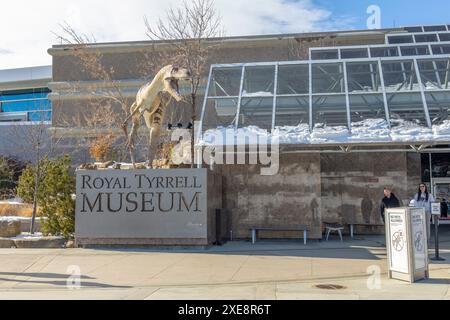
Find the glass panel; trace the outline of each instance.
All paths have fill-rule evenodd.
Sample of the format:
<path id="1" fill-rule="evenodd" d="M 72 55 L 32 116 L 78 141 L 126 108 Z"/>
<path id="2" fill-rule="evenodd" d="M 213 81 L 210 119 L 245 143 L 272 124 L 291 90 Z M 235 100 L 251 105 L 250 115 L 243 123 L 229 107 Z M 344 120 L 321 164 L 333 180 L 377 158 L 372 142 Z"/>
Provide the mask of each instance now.
<path id="1" fill-rule="evenodd" d="M 435 34 L 422 34 L 420 35 L 415 35 L 415 39 L 417 43 L 432 42 L 437 42 L 438 40 L 437 35 Z"/>
<path id="2" fill-rule="evenodd" d="M 28 117 L 26 112 L 22 113 L 0 113 L 0 123 L 9 122 L 13 122 L 28 121 Z"/>
<path id="3" fill-rule="evenodd" d="M 386 120 L 385 110 L 384 105 L 383 95 L 379 94 L 371 94 L 367 95 L 350 95 L 350 101 L 351 121 L 352 123 L 356 122 L 360 122 L 369 119 L 381 119 Z"/>
<path id="4" fill-rule="evenodd" d="M 242 95 L 247 96 L 251 95 L 254 96 L 260 96 L 273 95 L 274 91 L 275 66 L 259 66 L 255 67 L 246 67 L 245 71 L 243 92 Z"/>
<path id="5" fill-rule="evenodd" d="M 311 59 L 314 60 L 324 60 L 337 59 L 339 58 L 339 54 L 337 49 L 335 50 L 325 50 L 317 51 L 315 50 L 311 51 Z"/>
<path id="6" fill-rule="evenodd" d="M 240 128 L 251 126 L 256 126 L 263 129 L 270 131 L 272 127 L 273 105 L 273 98 L 243 98 L 241 103 L 239 119 L 239 123 L 238 124 Z"/>
<path id="7" fill-rule="evenodd" d="M 422 81 L 424 86 L 425 90 L 449 89 L 450 60 L 419 60 L 418 63 Z"/>
<path id="8" fill-rule="evenodd" d="M 312 64 L 312 71 L 313 93 L 341 93 L 345 92 L 344 80 L 343 69 L 343 63 L 334 63 L 332 64 Z"/>
<path id="9" fill-rule="evenodd" d="M 433 92 L 431 93 L 426 93 L 426 98 L 429 112 L 431 121 L 433 125 L 438 125 L 442 124 L 446 120 L 450 120 L 449 111 L 450 113 L 450 92 Z"/>
<path id="10" fill-rule="evenodd" d="M 387 97 L 390 116 L 391 126 L 401 126 L 406 121 L 411 122 L 415 124 L 423 126 L 427 126 L 423 103 L 420 93 L 398 93 L 394 94 L 388 94 Z"/>
<path id="11" fill-rule="evenodd" d="M 277 93 L 282 95 L 287 94 L 309 94 L 309 65 L 287 65 L 285 66 L 279 66 L 278 75 L 278 86 Z"/>
<path id="12" fill-rule="evenodd" d="M 389 36 L 388 39 L 388 43 L 391 44 L 395 44 L 410 43 L 414 43 L 412 35 L 403 35 L 401 36 Z"/>
<path id="13" fill-rule="evenodd" d="M 368 57 L 368 49 L 366 48 L 364 49 L 341 49 L 341 58 L 343 59 L 360 58 L 364 58 Z"/>
<path id="14" fill-rule="evenodd" d="M 440 41 L 444 42 L 445 41 L 450 41 L 450 33 L 440 33 L 439 35 Z"/>
<path id="15" fill-rule="evenodd" d="M 235 124 L 236 116 L 237 112 L 237 108 L 238 98 L 232 99 L 208 99 L 205 111 L 205 114 L 203 122 L 203 131 L 210 129 L 214 129 L 218 127 L 227 127 Z"/>
<path id="16" fill-rule="evenodd" d="M 433 26 L 424 26 L 424 31 L 427 32 L 445 31 L 446 31 L 446 26 L 444 25 L 435 25 Z"/>
<path id="17" fill-rule="evenodd" d="M 326 96 L 313 96 L 313 121 L 314 127 L 323 125 L 330 126 L 348 126 L 346 106 L 346 100 L 344 95 L 330 95 Z"/>
<path id="18" fill-rule="evenodd" d="M 423 31 L 422 27 L 406 27 L 404 28 L 407 32 L 414 33 L 419 32 L 423 32 Z"/>
<path id="19" fill-rule="evenodd" d="M 51 121 L 51 111 L 36 111 L 28 113 L 28 121 Z"/>
<path id="20" fill-rule="evenodd" d="M 210 86 L 208 96 L 238 96 L 239 94 L 240 85 L 242 72 L 242 68 L 240 67 L 238 68 L 214 68 L 212 72 L 210 82 Z"/>
<path id="21" fill-rule="evenodd" d="M 406 47 L 401 47 L 401 51 L 403 56 L 425 55 L 429 55 L 429 47 L 427 46 L 404 46 Z"/>
<path id="22" fill-rule="evenodd" d="M 357 63 L 347 63 L 347 70 L 348 84 L 349 92 L 377 92 L 381 91 L 381 84 L 379 71 L 378 64 L 374 62 L 359 62 Z"/>
<path id="23" fill-rule="evenodd" d="M 443 178 L 450 177 L 450 158 L 448 153 L 441 153 L 437 154 L 433 153 L 431 158 L 432 158 L 432 174 L 434 178 Z M 447 203 L 450 207 L 450 185 L 447 183 L 437 183 L 437 192 L 436 196 L 440 197 L 444 196 L 447 201 Z"/>
<path id="24" fill-rule="evenodd" d="M 432 46 L 433 54 L 450 54 L 450 45 L 434 45 Z"/>
<path id="25" fill-rule="evenodd" d="M 309 124 L 309 95 L 304 97 L 285 97 L 277 99 L 277 103 L 275 119 L 275 127 L 290 126 L 297 126 L 301 124 Z"/>
<path id="26" fill-rule="evenodd" d="M 22 112 L 26 111 L 45 110 L 50 110 L 51 108 L 51 102 L 48 100 L 34 100 L 29 101 L 24 101 L 6 102 L 0 103 L 1 112 Z"/>
<path id="27" fill-rule="evenodd" d="M 48 96 L 48 92 L 32 92 L 28 93 L 5 93 L 2 95 L 0 95 L 0 101 L 22 100 L 38 99 L 47 98 Z"/>
<path id="28" fill-rule="evenodd" d="M 386 62 L 382 62 L 382 66 L 384 79 L 386 90 L 390 92 L 395 91 L 403 91 L 420 90 L 415 71 L 414 65 L 412 61 L 402 61 L 388 62 L 384 61 Z"/>
<path id="29" fill-rule="evenodd" d="M 385 47 L 381 48 L 371 48 L 371 56 L 374 57 L 390 57 L 399 56 L 398 49 L 397 47 Z"/>

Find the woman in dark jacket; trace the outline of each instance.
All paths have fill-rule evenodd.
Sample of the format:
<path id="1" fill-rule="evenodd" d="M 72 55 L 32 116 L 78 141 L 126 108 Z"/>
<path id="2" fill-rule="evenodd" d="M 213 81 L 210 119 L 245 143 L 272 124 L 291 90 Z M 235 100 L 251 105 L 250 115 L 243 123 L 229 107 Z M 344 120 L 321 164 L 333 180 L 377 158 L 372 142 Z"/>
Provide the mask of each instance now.
<path id="1" fill-rule="evenodd" d="M 400 201 L 395 195 L 390 188 L 386 187 L 385 189 L 384 187 L 384 197 L 382 200 L 380 207 L 380 213 L 384 224 L 385 222 L 385 210 L 391 208 L 397 208 L 401 206 L 401 202 Z"/>

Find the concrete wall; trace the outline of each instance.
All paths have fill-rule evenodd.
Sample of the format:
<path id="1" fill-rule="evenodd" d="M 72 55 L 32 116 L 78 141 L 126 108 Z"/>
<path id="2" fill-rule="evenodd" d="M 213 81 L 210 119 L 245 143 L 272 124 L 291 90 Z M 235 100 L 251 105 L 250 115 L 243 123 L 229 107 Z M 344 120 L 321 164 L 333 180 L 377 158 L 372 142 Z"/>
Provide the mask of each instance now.
<path id="1" fill-rule="evenodd" d="M 322 222 L 345 222 L 381 224 L 379 208 L 385 186 L 391 186 L 404 205 L 408 204 L 420 180 L 420 156 L 416 154 L 396 153 L 353 153 L 342 154 L 281 155 L 280 173 L 275 176 L 261 176 L 258 166 L 225 166 L 221 168 L 223 175 L 224 208 L 230 210 L 232 219 L 231 229 L 235 238 L 248 238 L 250 234 L 248 228 L 252 226 L 273 226 L 283 227 L 299 225 L 308 225 L 311 230 L 309 237 L 314 239 L 321 238 L 322 230 Z M 290 238 L 297 235 L 290 233 L 266 233 L 266 237 L 277 237 Z M 379 233 L 384 229 L 369 227 L 359 231 Z"/>
<path id="2" fill-rule="evenodd" d="M 407 163 L 406 154 L 398 153 L 393 154 L 387 153 L 373 153 L 371 154 L 361 154 L 335 155 L 325 154 L 321 156 L 322 170 L 322 211 L 324 222 L 340 222 L 381 223 L 380 211 L 379 207 L 383 194 L 383 187 L 392 185 L 395 195 L 404 202 L 407 198 Z"/>
<path id="3" fill-rule="evenodd" d="M 276 176 L 261 176 L 259 166 L 231 165 L 222 167 L 223 177 L 224 207 L 230 210 L 232 217 L 231 227 L 234 238 L 248 238 L 250 234 L 248 228 L 254 226 L 293 227 L 297 225 L 308 225 L 311 229 L 310 236 L 314 238 L 320 237 L 320 228 L 321 224 L 320 213 L 321 190 L 320 185 L 320 157 L 317 153 L 312 155 L 291 155 L 282 157 L 279 172 Z M 298 237 L 302 235 L 290 233 L 288 234 L 272 234 L 276 237 Z"/>

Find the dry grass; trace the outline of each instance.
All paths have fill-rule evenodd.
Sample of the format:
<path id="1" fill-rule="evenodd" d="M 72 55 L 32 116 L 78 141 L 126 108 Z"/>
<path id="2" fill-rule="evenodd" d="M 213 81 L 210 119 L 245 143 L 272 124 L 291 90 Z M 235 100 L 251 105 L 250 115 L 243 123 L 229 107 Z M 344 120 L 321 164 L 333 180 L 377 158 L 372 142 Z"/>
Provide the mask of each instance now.
<path id="1" fill-rule="evenodd" d="M 10 216 L 27 217 L 31 217 L 32 215 L 32 205 L 26 204 L 17 205 L 13 204 L 0 204 L 0 216 Z"/>

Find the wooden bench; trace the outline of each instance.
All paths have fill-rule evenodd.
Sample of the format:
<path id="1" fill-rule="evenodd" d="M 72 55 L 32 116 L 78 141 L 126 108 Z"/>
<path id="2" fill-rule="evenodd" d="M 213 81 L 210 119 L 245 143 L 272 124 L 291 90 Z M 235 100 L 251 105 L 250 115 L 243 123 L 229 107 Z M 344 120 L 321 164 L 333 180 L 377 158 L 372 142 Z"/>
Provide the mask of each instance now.
<path id="1" fill-rule="evenodd" d="M 449 225 L 450 223 L 450 217 L 445 217 L 447 218 L 441 217 L 440 217 L 439 221 L 439 225 Z M 431 223 L 434 224 L 434 218 Z"/>
<path id="2" fill-rule="evenodd" d="M 297 227 L 285 227 L 287 228 L 279 227 L 253 227 L 249 228 L 250 232 L 251 230 L 252 244 L 255 244 L 257 239 L 258 231 L 277 231 L 282 232 L 286 231 L 303 232 L 303 239 L 305 246 L 307 242 L 307 235 L 308 227 L 306 226 L 299 226 Z"/>

